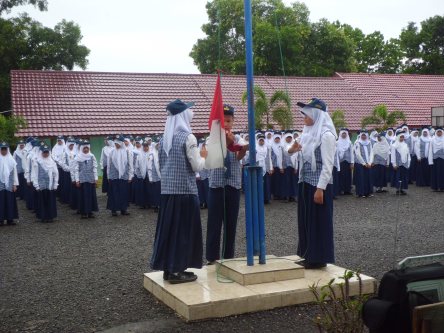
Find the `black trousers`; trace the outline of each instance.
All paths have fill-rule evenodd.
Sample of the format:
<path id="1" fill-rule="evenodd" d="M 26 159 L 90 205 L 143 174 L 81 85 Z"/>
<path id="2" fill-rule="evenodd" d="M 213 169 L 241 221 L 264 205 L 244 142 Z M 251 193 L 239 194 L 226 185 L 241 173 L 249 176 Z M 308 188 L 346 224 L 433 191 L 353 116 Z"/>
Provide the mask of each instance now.
<path id="1" fill-rule="evenodd" d="M 229 259 L 234 257 L 236 232 L 240 198 L 240 190 L 230 186 L 225 186 L 225 188 L 210 188 L 208 198 L 208 219 L 206 245 L 206 258 L 208 261 L 212 261 L 220 259 L 220 253 L 221 233 L 222 225 L 225 225 L 224 232 L 225 243 L 224 245 L 222 257 L 225 259 Z"/>

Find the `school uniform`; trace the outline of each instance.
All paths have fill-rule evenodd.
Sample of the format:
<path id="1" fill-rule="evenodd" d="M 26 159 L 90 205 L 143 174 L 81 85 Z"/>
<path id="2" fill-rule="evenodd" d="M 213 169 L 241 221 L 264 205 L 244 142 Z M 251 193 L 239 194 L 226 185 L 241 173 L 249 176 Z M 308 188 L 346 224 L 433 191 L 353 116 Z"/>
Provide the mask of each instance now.
<path id="1" fill-rule="evenodd" d="M 201 208 L 207 208 L 208 206 L 209 181 L 209 170 L 205 169 L 204 169 L 197 173 L 196 174 L 196 181 L 198 190 L 199 202 Z"/>
<path id="2" fill-rule="evenodd" d="M 333 179 L 332 174 L 336 144 L 336 131 L 330 117 L 326 111 L 326 106 L 324 102 L 314 98 L 309 104 L 297 103 L 302 109 L 302 113 L 314 120 L 314 124 L 309 128 L 305 127 L 301 139 L 302 151 L 300 155 L 299 193 L 298 206 L 298 233 L 299 239 L 297 255 L 305 259 L 303 263 L 306 269 L 324 267 L 328 263 L 334 263 L 335 259 L 334 252 L 333 225 Z M 323 189 L 323 204 L 314 203 L 314 196 L 317 189 Z"/>
<path id="3" fill-rule="evenodd" d="M 136 205 L 142 208 L 145 208 L 149 206 L 150 197 L 150 183 L 149 168 L 148 168 L 150 156 L 150 152 L 141 151 L 137 156 L 134 172 L 135 175 L 133 179 L 134 196 L 135 196 L 134 200 Z"/>
<path id="4" fill-rule="evenodd" d="M 73 168 L 74 180 L 76 183 L 78 189 L 78 208 L 82 218 L 93 217 L 93 212 L 99 211 L 98 207 L 96 191 L 96 183 L 98 179 L 97 169 L 98 165 L 95 157 L 92 153 L 85 154 L 82 150 L 84 146 L 89 144 L 84 142 L 82 146 L 80 146 L 80 150 L 73 163 Z"/>
<path id="5" fill-rule="evenodd" d="M 431 188 L 435 191 L 444 191 L 444 134 L 440 137 L 436 136 L 436 132 L 440 131 L 444 131 L 440 128 L 436 130 L 435 135 L 430 144 L 429 152 L 429 156 L 428 160 L 431 167 Z"/>
<path id="6" fill-rule="evenodd" d="M 263 183 L 264 203 L 266 204 L 270 203 L 271 199 L 271 175 L 273 172 L 273 167 L 271 157 L 271 148 L 264 143 L 263 146 L 260 146 L 259 141 L 256 146 L 256 159 L 258 166 L 262 166 L 263 178 Z"/>
<path id="7" fill-rule="evenodd" d="M 339 155 L 337 150 L 336 150 L 334 158 L 334 163 L 332 172 L 333 182 L 333 192 L 334 200 L 335 198 L 336 200 L 340 193 L 339 178 L 340 166 L 339 159 Z"/>
<path id="8" fill-rule="evenodd" d="M 410 162 L 410 154 L 408 146 L 406 142 L 400 142 L 398 138 L 397 140 L 392 146 L 392 154 L 391 152 L 392 159 L 392 163 L 394 170 L 394 180 L 391 185 L 392 187 L 397 189 L 397 193 L 405 194 L 404 190 L 408 189 L 409 180 L 408 178 Z M 398 137 L 403 134 L 399 133 Z"/>
<path id="9" fill-rule="evenodd" d="M 102 193 L 107 193 L 108 189 L 108 184 L 107 167 L 108 157 L 111 150 L 113 149 L 114 145 L 113 138 L 109 135 L 106 140 L 106 146 L 102 148 L 100 160 L 100 166 L 102 170 Z"/>
<path id="10" fill-rule="evenodd" d="M 367 197 L 372 195 L 373 191 L 373 187 L 371 173 L 371 169 L 365 166 L 370 163 L 370 158 L 372 147 L 368 140 L 358 140 L 355 144 L 354 148 L 355 158 L 354 174 L 356 186 L 356 195 L 359 197 Z M 361 136 L 362 134 L 365 132 L 361 132 Z"/>
<path id="11" fill-rule="evenodd" d="M 381 136 L 381 140 L 374 145 L 371 153 L 370 162 L 372 166 L 371 172 L 372 174 L 373 186 L 377 188 L 377 193 L 381 193 L 384 192 L 384 188 L 387 187 L 387 168 L 389 164 L 390 151 L 391 149 L 387 142 L 385 137 Z"/>
<path id="12" fill-rule="evenodd" d="M 151 150 L 149 163 L 150 181 L 149 204 L 156 209 L 158 209 L 160 205 L 161 193 L 161 175 L 160 168 L 158 151 L 156 145 L 158 144 L 156 143 L 151 146 Z"/>
<path id="13" fill-rule="evenodd" d="M 337 150 L 339 161 L 338 181 L 339 185 L 339 194 L 350 195 L 352 190 L 352 167 L 355 161 L 354 162 L 353 144 L 351 143 L 347 129 L 341 129 L 339 135 L 337 143 Z M 341 135 L 345 132 L 347 134 L 347 138 L 343 139 Z"/>
<path id="14" fill-rule="evenodd" d="M 2 225 L 6 220 L 8 225 L 14 225 L 14 219 L 18 219 L 18 211 L 16 199 L 16 195 L 14 191 L 19 185 L 18 173 L 16 160 L 10 155 L 9 148 L 5 141 L 0 143 L 0 148 L 7 149 L 7 153 L 6 156 L 0 155 L 0 225 Z"/>
<path id="15" fill-rule="evenodd" d="M 66 182 L 67 178 L 66 175 L 67 171 L 64 170 L 64 165 L 66 162 L 65 160 L 66 156 L 65 151 L 66 147 L 65 140 L 63 136 L 58 136 L 57 141 L 53 148 L 52 147 L 51 156 L 57 165 L 59 176 L 59 185 L 56 192 L 56 195 L 59 199 L 61 203 L 66 203 L 66 199 L 69 195 L 67 197 L 67 192 L 69 193 L 70 187 L 70 183 Z"/>
<path id="16" fill-rule="evenodd" d="M 38 208 L 38 199 L 37 192 L 33 184 L 31 176 L 34 164 L 34 160 L 38 157 L 40 142 L 39 140 L 34 140 L 32 144 L 33 147 L 26 157 L 26 166 L 24 175 L 27 183 L 25 194 L 26 206 L 27 209 L 36 212 Z"/>
<path id="17" fill-rule="evenodd" d="M 57 165 L 50 155 L 46 158 L 41 156 L 42 152 L 49 151 L 49 147 L 42 146 L 39 158 L 34 159 L 31 176 L 33 185 L 36 190 L 38 199 L 37 202 L 38 206 L 36 212 L 36 217 L 43 222 L 52 222 L 57 216 L 56 192 L 58 187 L 59 174 Z"/>
<path id="18" fill-rule="evenodd" d="M 150 264 L 152 269 L 164 271 L 164 279 L 172 283 L 190 282 L 196 280 L 197 276 L 190 272 L 184 272 L 188 268 L 201 268 L 203 251 L 202 232 L 198 195 L 195 174 L 203 169 L 206 160 L 200 157 L 196 138 L 191 133 L 190 123 L 192 116 L 191 105 L 178 100 L 167 105 L 168 115 L 164 135 L 159 144 L 159 161 L 161 176 L 161 200 L 155 236 L 153 252 Z"/>
<path id="19" fill-rule="evenodd" d="M 280 143 L 274 143 L 274 139 L 281 136 L 275 134 L 273 138 L 273 143 L 271 149 L 271 155 L 272 163 L 274 171 L 271 177 L 271 187 L 273 199 L 278 200 L 284 198 L 285 192 L 284 194 L 285 178 L 284 173 L 280 171 L 284 171 L 283 162 L 283 151 L 282 147 Z"/>
<path id="20" fill-rule="evenodd" d="M 120 148 L 114 148 L 109 154 L 107 163 L 108 169 L 108 183 L 109 181 L 107 204 L 107 209 L 111 210 L 113 217 L 117 215 L 116 211 L 120 211 L 122 215 L 128 215 L 127 209 L 128 209 L 130 198 L 129 199 L 130 190 L 129 183 L 133 178 L 134 173 L 133 164 L 133 154 L 123 146 L 123 138 L 118 138 L 114 141 L 119 144 Z"/>
<path id="21" fill-rule="evenodd" d="M 282 146 L 283 153 L 283 163 L 282 161 L 284 172 L 284 180 L 282 186 L 282 197 L 290 201 L 294 201 L 297 196 L 297 182 L 298 178 L 295 173 L 294 160 L 291 155 L 287 152 L 293 143 L 293 140 L 289 143 L 285 142 L 287 136 L 293 137 L 292 133 L 287 133 L 284 137 L 284 142 Z"/>
<path id="22" fill-rule="evenodd" d="M 417 132 L 419 131 L 413 130 L 410 135 L 411 144 L 410 148 L 410 152 L 411 160 L 409 171 L 409 179 L 410 183 L 416 182 L 417 168 L 418 163 L 417 162 L 417 157 L 415 152 L 415 148 L 418 143 L 419 138 L 414 136 L 415 133 L 419 133 Z"/>
<path id="23" fill-rule="evenodd" d="M 416 146 L 417 166 L 416 181 L 416 185 L 420 187 L 426 186 L 430 186 L 431 182 L 431 170 L 428 159 L 429 158 L 430 140 L 430 133 L 427 137 L 421 136 Z M 423 132 L 427 131 L 429 133 L 428 129 L 424 129 Z"/>

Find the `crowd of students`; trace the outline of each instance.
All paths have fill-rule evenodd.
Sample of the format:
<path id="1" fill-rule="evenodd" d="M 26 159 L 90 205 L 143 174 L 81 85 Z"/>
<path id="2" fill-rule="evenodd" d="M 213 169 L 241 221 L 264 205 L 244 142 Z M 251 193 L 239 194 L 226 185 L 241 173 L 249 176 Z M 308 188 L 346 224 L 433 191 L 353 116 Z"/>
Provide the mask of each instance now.
<path id="1" fill-rule="evenodd" d="M 89 141 L 70 137 L 57 137 L 57 142 L 52 149 L 36 137 L 18 141 L 17 148 L 11 156 L 7 142 L 1 142 L 0 171 L 0 223 L 14 224 L 18 216 L 16 198 L 26 201 L 26 208 L 35 212 L 37 219 L 43 222 L 52 222 L 57 216 L 56 198 L 77 212 L 83 219 L 93 218 L 98 206 L 95 188 L 98 182 L 98 166 L 103 170 L 102 192 L 107 194 L 107 207 L 113 216 L 129 214 L 128 207 L 132 203 L 142 208 L 159 209 L 161 193 L 161 174 L 159 160 L 159 136 L 147 137 L 117 135 L 107 137 L 98 163 L 91 150 Z M 409 185 L 415 182 L 417 186 L 429 186 L 435 191 L 444 191 L 444 133 L 441 127 L 410 130 L 405 124 L 396 129 L 390 128 L 383 132 L 361 130 L 353 144 L 348 128 L 339 129 L 333 171 L 333 196 L 352 195 L 353 185 L 357 197 L 363 198 L 386 192 L 389 185 L 400 195 L 405 195 Z M 256 162 L 263 168 L 264 190 L 264 203 L 268 204 L 272 200 L 284 200 L 290 202 L 297 200 L 298 192 L 300 153 L 289 154 L 289 148 L 300 139 L 301 131 L 268 131 L 256 133 Z M 242 167 L 249 164 L 249 151 L 245 150 L 241 157 L 236 156 L 226 162 L 234 165 L 230 168 L 230 178 L 222 184 L 222 177 L 213 170 L 203 169 L 195 173 L 200 207 L 204 209 L 211 207 L 212 221 L 219 221 L 225 213 L 215 208 L 223 192 L 228 206 L 234 205 L 233 219 L 237 221 L 239 198 L 243 182 Z M 249 134 L 235 133 L 235 141 L 247 146 L 249 140 Z M 200 150 L 206 144 L 202 137 L 197 143 Z"/>

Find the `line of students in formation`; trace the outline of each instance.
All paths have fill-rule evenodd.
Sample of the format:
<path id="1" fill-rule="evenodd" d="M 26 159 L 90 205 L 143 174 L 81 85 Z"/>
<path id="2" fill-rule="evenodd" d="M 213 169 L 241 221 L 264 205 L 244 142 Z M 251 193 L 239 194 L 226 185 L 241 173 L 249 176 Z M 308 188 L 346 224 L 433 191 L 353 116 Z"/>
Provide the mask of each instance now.
<path id="1" fill-rule="evenodd" d="M 67 204 L 83 218 L 92 218 L 98 209 L 96 193 L 98 162 L 90 150 L 90 143 L 86 140 L 60 137 L 52 149 L 37 138 L 29 138 L 25 141 L 21 140 L 12 156 L 7 142 L 0 142 L 0 222 L 12 225 L 19 216 L 15 197 L 25 200 L 27 209 L 34 211 L 37 218 L 43 222 L 50 222 L 57 217 L 56 197 L 62 203 Z M 340 129 L 338 137 L 333 171 L 334 195 L 351 195 L 354 184 L 356 197 L 370 197 L 375 193 L 384 193 L 388 184 L 395 188 L 397 194 L 405 195 L 409 184 L 416 182 L 416 186 L 429 186 L 435 191 L 444 191 L 444 137 L 442 127 L 410 130 L 405 124 L 396 129 L 390 128 L 382 132 L 361 130 L 353 144 L 348 129 Z M 122 215 L 128 215 L 128 205 L 133 203 L 142 208 L 152 207 L 157 211 L 160 205 L 161 177 L 159 162 L 159 137 L 137 137 L 117 135 L 108 137 L 101 153 L 100 166 L 103 171 L 102 192 L 108 194 L 107 207 L 115 217 L 119 211 Z M 264 170 L 264 200 L 267 205 L 272 199 L 277 200 L 295 201 L 298 193 L 298 153 L 289 154 L 288 150 L 302 133 L 296 131 L 274 132 L 256 133 L 257 162 Z M 242 166 L 248 165 L 249 153 L 247 149 L 237 165 L 233 166 L 231 180 L 225 192 L 228 204 L 234 205 L 233 219 L 237 220 L 240 190 L 243 182 Z M 210 200 L 216 196 L 215 188 L 223 188 L 215 179 L 214 171 L 203 169 L 196 173 L 196 178 L 200 207 L 207 208 L 212 204 Z M 236 134 L 235 139 L 244 144 L 249 142 L 248 134 Z M 205 139 L 199 139 L 199 150 L 205 145 Z M 232 251 L 228 245 L 227 252 Z M 218 259 L 211 257 L 210 261 Z M 223 216 L 223 212 L 217 214 Z"/>

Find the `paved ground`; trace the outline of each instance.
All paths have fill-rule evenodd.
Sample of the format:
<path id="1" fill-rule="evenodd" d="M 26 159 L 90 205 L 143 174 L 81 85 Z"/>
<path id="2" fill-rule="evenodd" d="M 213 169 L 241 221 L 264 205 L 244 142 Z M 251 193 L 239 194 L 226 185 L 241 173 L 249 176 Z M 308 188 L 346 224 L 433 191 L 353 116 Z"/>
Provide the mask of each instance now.
<path id="1" fill-rule="evenodd" d="M 0 227 L 0 332 L 92 332 L 104 330 L 111 332 L 248 332 L 256 330 L 263 332 L 314 332 L 309 320 L 317 311 L 313 306 L 298 306 L 264 312 L 189 324 L 184 323 L 169 309 L 142 288 L 142 273 L 149 271 L 148 263 L 151 253 L 156 220 L 155 212 L 131 207 L 131 216 L 112 218 L 107 210 L 102 210 L 94 220 L 81 220 L 66 207 L 60 207 L 58 220 L 52 224 L 36 223 L 34 216 L 25 209 L 21 201 L 19 206 L 21 217 L 19 225 Z M 393 259 L 395 224 L 399 222 L 398 252 L 396 258 L 427 253 L 443 252 L 444 247 L 444 193 L 434 193 L 426 188 L 417 188 L 412 186 L 407 197 L 398 198 L 392 193 L 383 194 L 367 199 L 359 199 L 352 197 L 342 197 L 335 202 L 335 236 L 337 264 L 352 269 L 360 268 L 366 274 L 379 278 L 392 267 Z M 275 202 L 266 207 L 267 254 L 290 255 L 295 253 L 297 243 L 296 204 Z M 244 216 L 243 210 L 239 219 L 237 255 L 243 256 L 245 247 Z M 99 196 L 99 207 L 105 207 L 105 197 Z M 206 211 L 202 211 L 202 218 L 205 233 Z"/>

